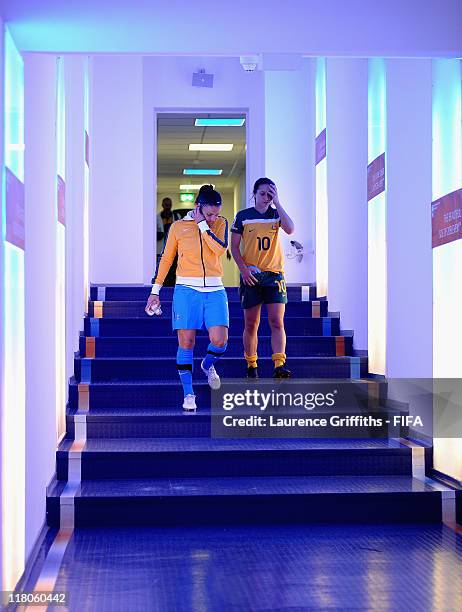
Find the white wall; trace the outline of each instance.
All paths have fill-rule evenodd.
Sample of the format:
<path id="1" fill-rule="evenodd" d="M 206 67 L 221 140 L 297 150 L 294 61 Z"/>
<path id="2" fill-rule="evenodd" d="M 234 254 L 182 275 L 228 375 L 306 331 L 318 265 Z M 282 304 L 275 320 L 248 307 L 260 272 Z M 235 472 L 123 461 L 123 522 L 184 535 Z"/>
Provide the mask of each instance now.
<path id="1" fill-rule="evenodd" d="M 433 89 L 433 201 L 462 187 L 462 129 L 461 60 L 435 60 L 432 67 Z M 462 361 L 460 357 L 460 347 L 462 343 L 462 330 L 460 325 L 454 325 L 453 321 L 454 313 L 460 313 L 462 309 L 462 285 L 460 281 L 460 272 L 462 261 L 462 240 L 457 240 L 432 249 L 433 265 L 433 374 L 435 378 L 453 377 L 457 378 L 462 377 Z"/>
<path id="2" fill-rule="evenodd" d="M 142 77 L 142 57 L 98 56 L 93 58 L 91 86 L 91 132 L 90 189 L 90 281 L 94 283 L 139 283 L 149 278 L 143 278 L 143 240 L 145 220 L 143 216 L 143 175 L 142 152 L 143 141 L 146 136 L 143 130 Z M 152 248 L 153 236 L 151 231 L 149 240 Z M 152 198 L 151 203 L 151 220 L 153 215 Z"/>
<path id="3" fill-rule="evenodd" d="M 5 111 L 4 106 L 4 23 L 0 14 L 0 119 L 0 168 L 2 172 L 2 178 L 4 171 L 4 115 Z M 4 322 L 4 245 L 3 238 L 5 229 L 3 226 L 3 214 L 0 214 L 0 316 L 0 320 Z M 2 473 L 0 473 L 0 585 L 4 586 L 3 559 L 3 500 L 2 496 L 3 490 L 3 486 Z M 4 371 L 4 335 L 3 325 L 0 325 L 0 389 L 4 389 L 4 383 L 3 379 Z M 3 423 L 3 417 L 5 409 L 4 402 L 4 395 L 0 392 L 0 457 L 2 457 Z M 2 180 L 2 199 L 3 201 L 3 177 Z M 2 200 L 1 204 L 2 210 L 4 204 Z"/>
<path id="4" fill-rule="evenodd" d="M 156 129 L 156 111 L 168 111 L 191 112 L 204 110 L 217 111 L 247 111 L 247 149 L 246 172 L 248 183 L 262 175 L 264 164 L 264 135 L 263 74 L 257 71 L 248 75 L 243 71 L 237 58 L 210 58 L 146 57 L 143 61 L 143 134 L 144 138 L 143 183 L 144 205 L 144 281 L 149 282 L 152 272 L 152 261 L 154 228 L 153 219 L 153 204 L 156 200 Z M 192 74 L 199 68 L 205 68 L 206 72 L 214 74 L 214 88 L 191 87 Z"/>
<path id="5" fill-rule="evenodd" d="M 288 283 L 313 282 L 315 277 L 313 255 L 315 226 L 313 222 L 315 205 L 314 190 L 314 91 L 311 85 L 311 66 L 309 60 L 305 60 L 299 70 L 277 70 L 265 71 L 265 175 L 276 182 L 281 203 L 295 223 L 295 232 L 289 237 L 281 230 L 280 237 L 284 254 L 290 251 L 290 240 L 295 240 L 304 245 L 305 255 L 301 263 L 295 259 L 285 259 L 285 276 Z"/>
<path id="6" fill-rule="evenodd" d="M 56 109 L 56 57 L 49 55 L 32 55 L 25 55 L 25 180 L 26 236 L 25 268 L 26 368 L 26 559 L 29 554 L 45 520 L 45 488 L 55 471 L 56 425 L 55 302 L 56 298 L 56 230 L 57 222 L 56 199 L 56 148 L 55 131 Z"/>
<path id="7" fill-rule="evenodd" d="M 432 64 L 433 104 L 433 201 L 462 187 L 462 93 L 461 89 L 462 73 L 462 63 L 458 60 L 434 60 Z M 462 375 L 462 363 L 460 357 L 460 348 L 462 341 L 462 332 L 460 324 L 454 324 L 455 317 L 459 322 L 462 306 L 462 285 L 460 281 L 460 271 L 462 267 L 462 241 L 460 239 L 437 247 L 432 250 L 433 268 L 433 375 L 435 379 L 460 379 Z M 434 467 L 440 471 L 462 481 L 462 438 L 447 438 L 444 428 L 437 419 L 434 425 Z M 444 413 L 447 397 L 460 397 L 455 390 L 458 387 L 449 381 L 435 381 L 434 388 L 442 395 L 434 400 L 434 406 Z"/>
<path id="8" fill-rule="evenodd" d="M 66 56 L 65 61 L 65 71 L 66 113 L 67 118 L 66 127 L 66 375 L 67 379 L 73 375 L 73 354 L 78 348 L 79 331 L 83 328 L 83 318 L 86 308 L 84 290 L 84 263 L 83 243 L 84 221 L 84 172 L 85 168 L 84 123 L 84 80 L 85 58 L 81 56 Z"/>
<path id="9" fill-rule="evenodd" d="M 148 57 L 143 59 L 143 89 L 140 83 L 140 58 L 95 57 L 93 78 L 92 131 L 92 196 L 91 281 L 101 283 L 120 282 L 133 283 L 150 281 L 154 260 L 154 216 L 156 165 L 156 112 L 168 111 L 191 112 L 203 110 L 247 112 L 247 157 L 246 172 L 248 193 L 255 179 L 268 174 L 279 183 L 281 198 L 294 218 L 297 229 L 293 238 L 303 243 L 307 252 L 303 265 L 299 269 L 292 260 L 287 263 L 288 282 L 314 280 L 314 256 L 308 252 L 314 248 L 314 230 L 313 115 L 314 95 L 310 85 L 310 61 L 305 61 L 301 70 L 245 73 L 236 58 L 188 58 Z M 216 76 L 213 89 L 191 87 L 192 73 L 202 67 Z M 143 125 L 136 116 L 141 96 L 143 100 Z M 141 144 L 143 148 L 143 165 L 138 163 Z M 143 184 L 143 204 L 141 208 L 139 188 Z M 109 243 L 107 232 L 109 222 L 111 230 Z M 288 238 L 283 244 L 288 248 Z"/>
<path id="10" fill-rule="evenodd" d="M 430 60 L 387 60 L 387 144 L 386 157 L 387 199 L 386 230 L 387 254 L 387 374 L 390 378 L 405 377 L 432 377 L 432 259 L 431 236 L 432 156 L 432 73 Z"/>
<path id="11" fill-rule="evenodd" d="M 367 300 L 367 151 L 367 61 L 351 59 L 328 59 L 326 67 L 326 115 L 327 137 L 328 243 L 328 288 L 329 310 L 340 311 L 342 329 L 354 329 L 354 343 L 356 349 L 367 349 L 367 325 L 368 321 Z"/>

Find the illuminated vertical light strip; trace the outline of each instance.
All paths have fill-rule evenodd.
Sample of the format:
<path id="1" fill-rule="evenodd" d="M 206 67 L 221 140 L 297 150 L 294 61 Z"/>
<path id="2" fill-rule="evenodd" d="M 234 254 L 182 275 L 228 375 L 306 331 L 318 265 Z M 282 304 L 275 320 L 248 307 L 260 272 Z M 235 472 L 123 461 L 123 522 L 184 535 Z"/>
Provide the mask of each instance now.
<path id="1" fill-rule="evenodd" d="M 66 231 L 65 224 L 61 222 L 57 215 L 57 234 L 56 238 L 57 250 L 56 283 L 56 319 L 55 323 L 56 359 L 56 425 L 58 438 L 64 433 L 65 429 L 66 383 L 66 356 L 65 333 L 66 310 L 65 289 L 65 259 Z M 60 177 L 65 185 L 66 176 L 65 171 L 65 101 L 64 78 L 64 58 L 57 58 L 57 83 L 56 126 L 57 168 L 57 178 Z M 58 191 L 58 183 L 57 182 L 56 195 Z"/>
<path id="2" fill-rule="evenodd" d="M 462 187 L 462 123 L 461 64 L 460 60 L 436 59 L 432 65 L 433 90 L 432 111 L 432 197 L 433 201 Z M 462 344 L 462 329 L 456 319 L 462 310 L 462 284 L 460 280 L 462 265 L 462 239 L 433 248 L 433 378 L 462 378 L 462 362 L 460 358 L 460 348 Z M 462 438 L 438 438 L 438 424 L 434 424 L 434 467 L 440 471 L 462 481 Z"/>
<path id="3" fill-rule="evenodd" d="M 318 296 L 326 296 L 328 291 L 328 207 L 327 184 L 327 156 L 316 165 L 316 283 Z M 326 128 L 326 62 L 325 58 L 317 58 L 316 65 L 315 93 L 316 95 L 316 137 Z"/>
<path id="4" fill-rule="evenodd" d="M 377 374 L 386 374 L 387 296 L 386 234 L 386 190 L 368 202 L 368 345 L 369 367 L 370 371 Z M 386 71 L 385 60 L 378 58 L 369 59 L 368 84 L 368 165 L 386 151 Z"/>
<path id="5" fill-rule="evenodd" d="M 3 379 L 4 385 L 2 403 L 3 407 L 1 472 L 2 484 L 2 542 L 3 590 L 12 590 L 24 569 L 25 545 L 25 306 L 24 283 L 24 250 L 6 241 L 7 234 L 3 233 L 1 246 L 4 250 L 4 367 Z M 24 183 L 24 68 L 22 59 L 7 28 L 5 32 L 5 164 L 20 181 Z M 3 185 L 2 203 L 3 228 L 6 228 L 6 206 L 5 189 Z"/>
<path id="6" fill-rule="evenodd" d="M 89 165 L 89 132 L 90 134 L 89 119 L 90 89 L 90 77 L 89 73 L 90 69 L 88 56 L 85 61 L 84 70 L 84 125 L 83 144 L 85 152 L 84 177 L 84 191 L 83 214 L 83 267 L 84 289 L 84 311 L 88 313 L 89 285 L 89 186 L 90 182 Z"/>

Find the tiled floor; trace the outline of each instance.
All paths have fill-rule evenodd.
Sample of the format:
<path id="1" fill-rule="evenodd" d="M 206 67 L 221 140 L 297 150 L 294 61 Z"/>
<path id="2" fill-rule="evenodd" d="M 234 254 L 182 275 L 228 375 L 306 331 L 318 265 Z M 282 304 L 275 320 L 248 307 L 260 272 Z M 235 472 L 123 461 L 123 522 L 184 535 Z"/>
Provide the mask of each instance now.
<path id="1" fill-rule="evenodd" d="M 462 538 L 446 527 L 439 526 L 379 526 L 357 527 L 323 526 L 288 526 L 213 528 L 79 529 L 75 531 L 66 551 L 55 589 L 69 591 L 69 610 L 90 611 L 207 611 L 332 610 L 454 611 L 462 609 Z"/>

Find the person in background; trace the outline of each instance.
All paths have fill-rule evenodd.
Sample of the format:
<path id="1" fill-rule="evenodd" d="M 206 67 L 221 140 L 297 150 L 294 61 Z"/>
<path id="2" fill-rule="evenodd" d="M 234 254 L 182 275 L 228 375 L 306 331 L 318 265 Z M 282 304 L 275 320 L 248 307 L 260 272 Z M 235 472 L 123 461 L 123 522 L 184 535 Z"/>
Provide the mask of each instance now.
<path id="1" fill-rule="evenodd" d="M 178 254 L 178 263 L 172 310 L 172 325 L 178 336 L 177 367 L 184 393 L 183 410 L 188 411 L 196 411 L 196 402 L 192 384 L 193 354 L 197 330 L 205 327 L 208 331 L 210 342 L 201 366 L 212 389 L 219 389 L 221 382 L 214 366 L 226 350 L 228 337 L 229 317 L 227 295 L 222 282 L 223 270 L 221 259 L 228 247 L 228 221 L 220 215 L 222 202 L 221 195 L 210 185 L 203 185 L 200 190 L 196 199 L 195 208 L 182 219 L 173 223 L 160 261 L 152 290 L 147 302 L 146 311 L 155 311 L 160 305 L 160 291 L 174 258 Z"/>
<path id="2" fill-rule="evenodd" d="M 231 251 L 241 274 L 239 294 L 244 311 L 245 327 L 243 335 L 244 355 L 247 365 L 247 378 L 258 378 L 257 360 L 258 330 L 262 304 L 266 304 L 271 332 L 272 358 L 274 365 L 273 377 L 278 378 L 289 378 L 292 374 L 285 365 L 286 359 L 286 337 L 284 325 L 285 304 L 287 303 L 287 293 L 283 270 L 283 256 L 278 234 L 280 226 L 288 235 L 294 232 L 294 223 L 280 203 L 276 186 L 272 180 L 265 177 L 255 181 L 253 190 L 254 206 L 238 212 L 232 226 Z"/>
<path id="3" fill-rule="evenodd" d="M 164 234 L 164 242 L 166 242 L 170 228 L 174 221 L 173 217 L 172 206 L 172 201 L 170 197 L 164 197 L 161 204 L 163 210 L 159 213 L 162 222 Z"/>

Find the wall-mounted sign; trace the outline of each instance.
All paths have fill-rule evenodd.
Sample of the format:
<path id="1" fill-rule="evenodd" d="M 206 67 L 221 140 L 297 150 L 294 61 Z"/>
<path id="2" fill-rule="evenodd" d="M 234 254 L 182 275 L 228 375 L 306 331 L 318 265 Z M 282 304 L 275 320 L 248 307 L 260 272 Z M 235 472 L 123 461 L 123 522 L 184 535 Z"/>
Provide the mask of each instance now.
<path id="1" fill-rule="evenodd" d="M 326 128 L 316 137 L 315 146 L 315 163 L 316 165 L 326 157 Z"/>
<path id="2" fill-rule="evenodd" d="M 65 225 L 65 183 L 61 176 L 57 175 L 57 195 L 58 217 L 58 221 L 64 225 Z"/>
<path id="3" fill-rule="evenodd" d="M 25 204 L 24 185 L 8 167 L 5 168 L 6 174 L 6 241 L 24 250 L 25 250 Z"/>
<path id="4" fill-rule="evenodd" d="M 432 227 L 432 247 L 434 248 L 462 238 L 462 189 L 459 189 L 431 203 Z"/>
<path id="5" fill-rule="evenodd" d="M 188 193 L 181 193 L 180 196 L 180 202 L 193 202 L 195 201 L 195 197 L 194 194 Z"/>
<path id="6" fill-rule="evenodd" d="M 367 197 L 369 201 L 381 193 L 385 191 L 385 153 L 383 153 L 368 165 L 367 172 Z"/>

